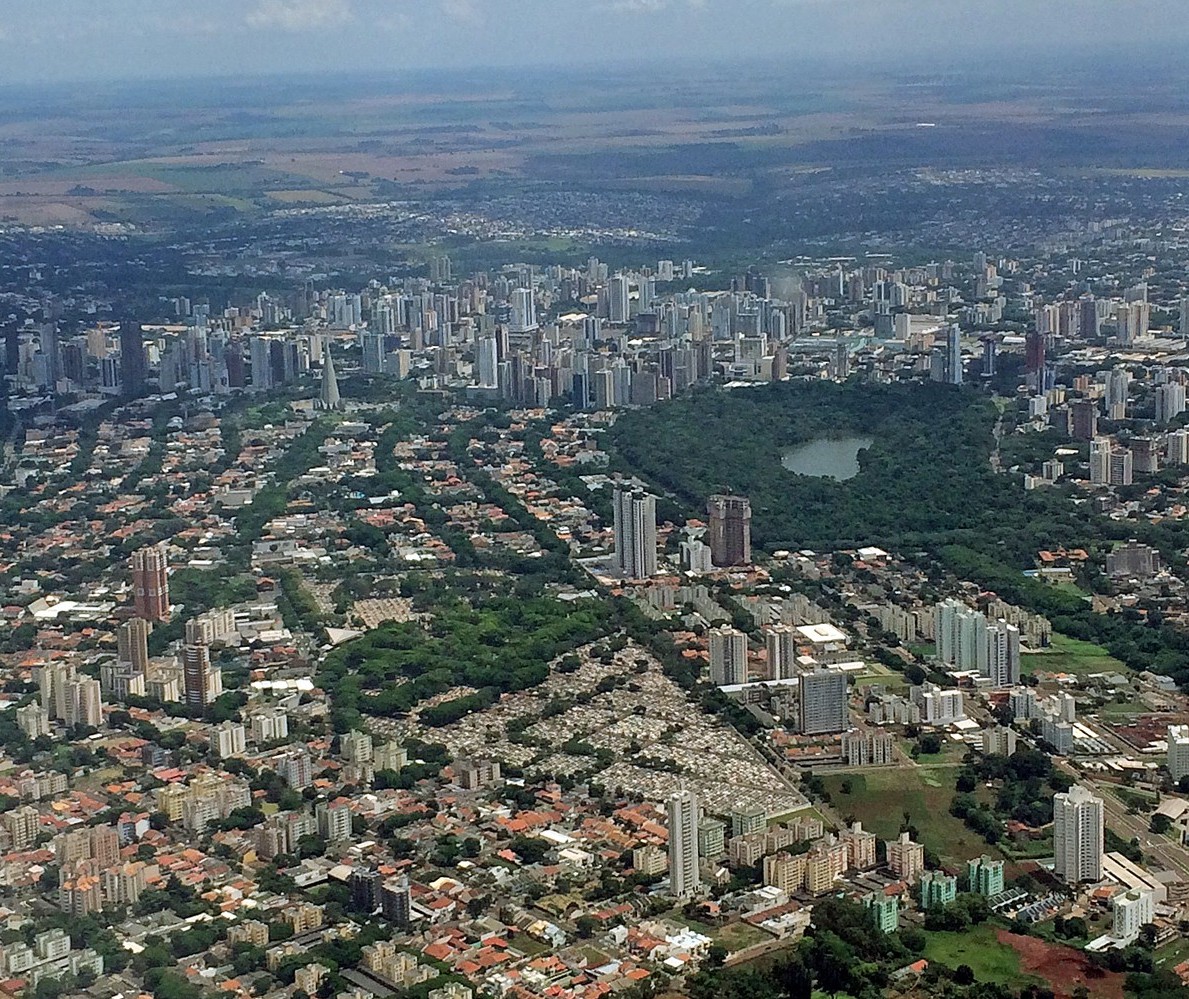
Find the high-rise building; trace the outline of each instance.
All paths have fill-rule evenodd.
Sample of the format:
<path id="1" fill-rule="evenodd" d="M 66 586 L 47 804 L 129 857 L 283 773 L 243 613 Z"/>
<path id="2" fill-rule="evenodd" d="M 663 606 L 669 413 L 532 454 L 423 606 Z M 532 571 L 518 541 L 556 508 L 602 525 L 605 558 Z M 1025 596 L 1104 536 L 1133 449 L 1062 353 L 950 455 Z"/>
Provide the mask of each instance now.
<path id="1" fill-rule="evenodd" d="M 696 893 L 700 886 L 700 870 L 698 850 L 698 805 L 696 796 L 688 790 L 680 790 L 670 795 L 666 802 L 670 883 L 671 894 L 678 898 L 686 898 Z"/>
<path id="2" fill-rule="evenodd" d="M 538 329 L 535 298 L 532 290 L 527 288 L 518 288 L 511 291 L 510 302 L 510 316 L 509 331 L 513 333 L 527 333 Z"/>
<path id="3" fill-rule="evenodd" d="M 170 610 L 168 576 L 168 559 L 164 545 L 155 545 L 139 549 L 132 554 L 130 561 L 136 615 L 146 621 L 153 622 L 169 620 Z"/>
<path id="4" fill-rule="evenodd" d="M 1108 438 L 1101 437 L 1090 440 L 1089 459 L 1089 469 L 1090 481 L 1092 485 L 1108 485 L 1110 481 L 1112 441 Z"/>
<path id="5" fill-rule="evenodd" d="M 950 384 L 959 385 L 963 384 L 963 368 L 961 348 L 961 330 L 957 324 L 951 324 L 947 331 L 945 361 L 946 381 Z"/>
<path id="6" fill-rule="evenodd" d="M 1071 425 L 1072 436 L 1075 440 L 1090 441 L 1098 435 L 1098 409 L 1095 401 L 1088 399 L 1075 399 L 1070 403 Z"/>
<path id="7" fill-rule="evenodd" d="M 708 537 L 714 566 L 724 567 L 751 564 L 751 541 L 750 532 L 751 510 L 749 498 L 726 495 L 715 495 L 710 497 L 707 506 L 709 525 Z"/>
<path id="8" fill-rule="evenodd" d="M 793 626 L 782 624 L 771 626 L 766 632 L 766 641 L 769 675 L 771 679 L 789 679 L 798 675 L 797 662 L 797 642 L 798 634 Z"/>
<path id="9" fill-rule="evenodd" d="M 937 654 L 941 662 L 965 670 L 979 669 L 985 660 L 987 622 L 984 615 L 954 598 L 950 598 L 935 606 L 935 630 Z"/>
<path id="10" fill-rule="evenodd" d="M 1178 724 L 1169 726 L 1167 730 L 1167 768 L 1173 780 L 1178 781 L 1189 773 L 1189 725 Z"/>
<path id="11" fill-rule="evenodd" d="M 1189 464 L 1189 430 L 1181 429 L 1168 434 L 1166 438 L 1166 445 L 1165 456 L 1166 464 L 1182 465 Z"/>
<path id="12" fill-rule="evenodd" d="M 1075 785 L 1067 792 L 1060 792 L 1054 795 L 1054 844 L 1055 862 L 1054 873 L 1068 883 L 1097 882 L 1102 878 L 1102 861 L 1104 849 L 1104 803 L 1082 785 Z"/>
<path id="13" fill-rule="evenodd" d="M 145 393 L 146 369 L 141 323 L 129 320 L 121 322 L 119 338 L 120 354 L 120 384 L 123 395 L 129 398 L 138 398 Z"/>
<path id="14" fill-rule="evenodd" d="M 709 646 L 710 674 L 711 682 L 718 686 L 727 686 L 745 683 L 747 679 L 747 635 L 732 628 L 723 626 L 711 630 L 709 634 Z"/>
<path id="15" fill-rule="evenodd" d="M 913 883 L 925 869 L 923 845 L 914 842 L 908 832 L 902 832 L 897 840 L 885 842 L 888 868 L 898 877 L 909 884 Z"/>
<path id="16" fill-rule="evenodd" d="M 622 324 L 627 323 L 630 317 L 630 302 L 629 279 L 624 276 L 614 276 L 608 284 L 608 318 L 611 323 Z"/>
<path id="17" fill-rule="evenodd" d="M 209 645 L 201 644 L 185 644 L 183 648 L 183 665 L 184 699 L 186 706 L 194 708 L 204 708 L 213 702 L 212 692 L 215 686 L 213 678 L 216 672 L 212 668 Z"/>
<path id="18" fill-rule="evenodd" d="M 799 682 L 799 729 L 802 734 L 811 735 L 843 732 L 849 728 L 847 697 L 847 676 L 842 672 L 821 669 L 801 675 Z"/>
<path id="19" fill-rule="evenodd" d="M 380 906 L 382 914 L 386 920 L 397 926 L 407 926 L 411 918 L 411 891 L 408 876 L 402 876 L 388 879 L 381 884 L 380 891 Z"/>
<path id="20" fill-rule="evenodd" d="M 989 677 L 994 688 L 1001 689 L 1014 686 L 1019 682 L 1020 670 L 1020 636 L 1019 629 L 1002 619 L 987 625 L 987 646 L 986 667 L 983 675 Z"/>
<path id="21" fill-rule="evenodd" d="M 1165 384 L 1157 386 L 1155 393 L 1155 415 L 1158 423 L 1169 423 L 1186 410 L 1186 390 L 1184 385 L 1177 382 L 1170 382 Z"/>
<path id="22" fill-rule="evenodd" d="M 921 908 L 926 909 L 936 906 L 944 906 L 954 901 L 957 894 L 957 878 L 939 871 L 926 871 L 920 876 Z"/>
<path id="23" fill-rule="evenodd" d="M 147 670 L 149 657 L 147 640 L 152 628 L 151 622 L 138 617 L 129 620 L 121 624 L 117 632 L 117 657 L 119 662 L 130 664 L 136 672 L 143 673 Z"/>
<path id="24" fill-rule="evenodd" d="M 655 498 L 639 490 L 630 490 L 617 485 L 613 495 L 614 518 L 615 567 L 622 576 L 631 579 L 645 579 L 657 572 L 657 554 Z"/>
<path id="25" fill-rule="evenodd" d="M 1133 481 L 1133 455 L 1130 449 L 1119 446 L 1111 447 L 1109 458 L 1109 485 L 1131 485 Z"/>
<path id="26" fill-rule="evenodd" d="M 967 870 L 970 892 L 988 897 L 996 895 L 1004 891 L 1005 884 L 1004 869 L 1004 862 L 1000 860 L 993 860 L 985 855 L 977 859 L 967 861 Z"/>
<path id="27" fill-rule="evenodd" d="M 246 746 L 246 733 L 244 725 L 238 722 L 228 720 L 215 727 L 212 740 L 217 754 L 220 759 L 226 759 L 244 753 Z"/>

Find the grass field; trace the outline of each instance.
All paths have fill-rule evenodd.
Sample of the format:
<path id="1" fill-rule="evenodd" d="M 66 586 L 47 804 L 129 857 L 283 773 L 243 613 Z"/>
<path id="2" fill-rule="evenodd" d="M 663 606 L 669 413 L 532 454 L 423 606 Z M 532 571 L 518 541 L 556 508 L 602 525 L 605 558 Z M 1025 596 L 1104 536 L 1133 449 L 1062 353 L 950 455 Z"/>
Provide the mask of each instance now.
<path id="1" fill-rule="evenodd" d="M 959 933 L 929 932 L 924 957 L 931 962 L 940 962 L 953 969 L 964 963 L 973 970 L 976 980 L 983 983 L 996 982 L 1016 988 L 1041 981 L 1021 972 L 1019 955 L 1011 948 L 997 942 L 995 926 L 985 923 Z"/>
<path id="2" fill-rule="evenodd" d="M 1113 657 L 1101 646 L 1054 633 L 1048 649 L 1021 656 L 1021 671 L 1028 674 L 1040 671 L 1069 673 L 1080 676 L 1103 672 L 1120 672 L 1125 674 L 1129 672 L 1125 665 Z"/>
<path id="3" fill-rule="evenodd" d="M 918 829 L 923 844 L 944 860 L 955 862 L 997 852 L 948 811 L 954 795 L 955 771 L 944 769 L 902 769 L 888 767 L 871 773 L 824 776 L 823 781 L 830 793 L 834 808 L 843 817 L 852 816 L 866 828 L 886 840 L 898 834 L 904 813 L 908 813 L 910 823 Z M 851 789 L 849 795 L 842 792 L 843 781 L 848 781 Z"/>
<path id="4" fill-rule="evenodd" d="M 716 940 L 732 953 L 740 951 L 759 943 L 772 939 L 771 935 L 758 928 L 747 923 L 739 922 L 729 924 L 714 934 Z"/>

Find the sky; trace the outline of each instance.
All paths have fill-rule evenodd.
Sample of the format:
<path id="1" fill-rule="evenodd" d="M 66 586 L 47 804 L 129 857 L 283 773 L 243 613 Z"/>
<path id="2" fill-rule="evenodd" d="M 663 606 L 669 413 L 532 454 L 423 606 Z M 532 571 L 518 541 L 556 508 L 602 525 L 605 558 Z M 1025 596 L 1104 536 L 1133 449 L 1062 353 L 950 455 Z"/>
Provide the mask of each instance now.
<path id="1" fill-rule="evenodd" d="M 387 73 L 438 68 L 563 66 L 569 63 L 675 63 L 694 68 L 703 61 L 745 63 L 777 57 L 795 63 L 819 57 L 853 59 L 857 70 L 872 61 L 903 62 L 906 71 L 977 54 L 989 59 L 1014 50 L 1045 56 L 1090 48 L 1132 53 L 1154 45 L 1173 47 L 1189 42 L 1189 0 L 7 0 L 0 4 L 0 83 L 328 72 Z"/>

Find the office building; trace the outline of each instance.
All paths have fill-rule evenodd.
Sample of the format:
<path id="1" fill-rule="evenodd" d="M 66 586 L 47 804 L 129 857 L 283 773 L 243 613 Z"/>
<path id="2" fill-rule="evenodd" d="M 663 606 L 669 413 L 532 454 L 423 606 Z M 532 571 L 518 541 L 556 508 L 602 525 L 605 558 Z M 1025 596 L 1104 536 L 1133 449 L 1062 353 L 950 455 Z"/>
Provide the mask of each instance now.
<path id="1" fill-rule="evenodd" d="M 1075 399 L 1070 404 L 1071 432 L 1074 440 L 1091 441 L 1098 435 L 1098 411 L 1096 403 L 1092 400 L 1086 399 Z"/>
<path id="2" fill-rule="evenodd" d="M 811 735 L 845 732 L 849 727 L 847 698 L 847 679 L 845 673 L 820 669 L 800 676 L 799 685 L 799 730 L 802 734 Z"/>
<path id="3" fill-rule="evenodd" d="M 139 322 L 124 320 L 120 326 L 119 343 L 120 361 L 119 365 L 121 393 L 127 398 L 132 399 L 139 398 L 145 394 L 146 368 L 142 330 Z"/>
<path id="4" fill-rule="evenodd" d="M 751 510 L 749 498 L 726 495 L 711 496 L 707 505 L 709 527 L 708 536 L 714 565 L 720 567 L 747 565 L 751 563 L 751 541 L 750 532 Z"/>
<path id="5" fill-rule="evenodd" d="M 1003 860 L 995 860 L 985 856 L 967 861 L 967 874 L 970 892 L 988 897 L 994 896 L 1003 892 L 1005 887 L 1004 864 Z"/>
<path id="6" fill-rule="evenodd" d="M 993 687 L 999 689 L 1015 686 L 1019 682 L 1020 672 L 1020 636 L 1019 629 L 1003 620 L 990 623 L 987 627 L 987 653 L 983 675 L 989 678 Z"/>
<path id="7" fill-rule="evenodd" d="M 613 494 L 614 534 L 615 553 L 614 564 L 619 574 L 628 579 L 644 579 L 656 574 L 657 566 L 657 552 L 655 498 L 639 490 L 630 490 L 617 485 Z"/>
<path id="8" fill-rule="evenodd" d="M 626 324 L 630 317 L 630 287 L 628 278 L 623 276 L 615 276 L 609 281 L 607 293 L 608 297 L 608 318 L 611 323 L 618 324 Z"/>
<path id="9" fill-rule="evenodd" d="M 678 898 L 688 898 L 697 893 L 700 887 L 700 873 L 698 849 L 698 806 L 696 797 L 691 791 L 681 790 L 670 795 L 666 802 L 670 887 L 671 894 Z"/>
<path id="10" fill-rule="evenodd" d="M 529 333 L 538 329 L 535 298 L 532 289 L 518 288 L 512 291 L 510 298 L 510 313 L 509 332 L 514 333 Z"/>
<path id="11" fill-rule="evenodd" d="M 711 682 L 718 686 L 728 686 L 746 683 L 748 678 L 747 663 L 747 635 L 727 626 L 712 629 L 709 633 L 710 673 Z"/>
<path id="12" fill-rule="evenodd" d="M 1103 802 L 1082 785 L 1074 785 L 1070 791 L 1054 794 L 1054 846 L 1055 862 L 1054 873 L 1068 883 L 1097 882 L 1102 878 L 1102 860 L 1104 849 L 1104 813 Z"/>
<path id="13" fill-rule="evenodd" d="M 164 545 L 154 545 L 137 550 L 131 556 L 130 563 L 135 611 L 137 616 L 149 622 L 167 621 L 170 614 L 168 575 L 168 559 Z"/>

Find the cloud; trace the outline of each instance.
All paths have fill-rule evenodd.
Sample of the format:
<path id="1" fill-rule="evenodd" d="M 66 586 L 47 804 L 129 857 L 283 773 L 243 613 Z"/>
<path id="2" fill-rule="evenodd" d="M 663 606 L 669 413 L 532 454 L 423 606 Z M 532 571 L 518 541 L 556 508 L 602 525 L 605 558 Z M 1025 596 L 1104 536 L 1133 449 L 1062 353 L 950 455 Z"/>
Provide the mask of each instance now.
<path id="1" fill-rule="evenodd" d="M 350 0 L 259 0 L 256 6 L 247 16 L 247 23 L 255 27 L 276 28 L 287 31 L 303 31 L 335 26 L 351 21 L 354 17 Z"/>
<path id="2" fill-rule="evenodd" d="M 623 13 L 654 13 L 682 7 L 698 10 L 704 9 L 707 5 L 707 0 L 607 0 L 606 6 L 613 11 Z"/>
<path id="3" fill-rule="evenodd" d="M 479 23 L 482 19 L 480 12 L 473 0 L 441 0 L 442 13 L 450 20 L 459 24 L 474 25 Z"/>

